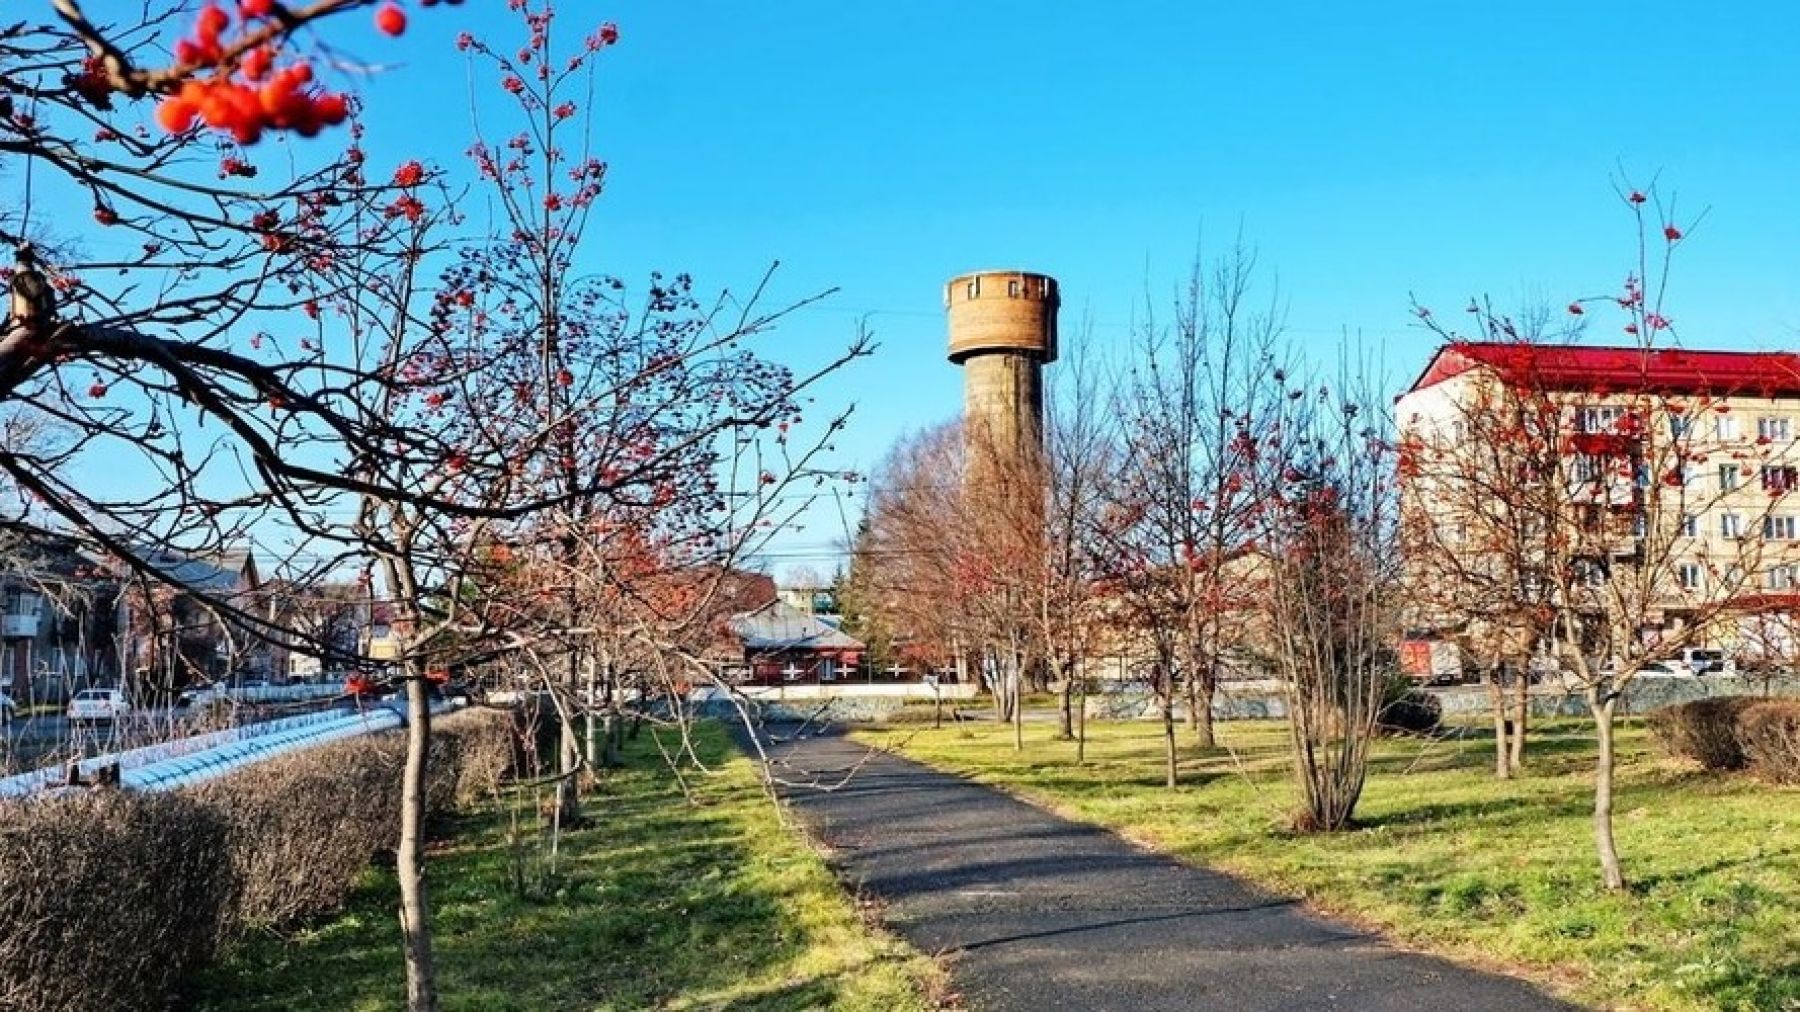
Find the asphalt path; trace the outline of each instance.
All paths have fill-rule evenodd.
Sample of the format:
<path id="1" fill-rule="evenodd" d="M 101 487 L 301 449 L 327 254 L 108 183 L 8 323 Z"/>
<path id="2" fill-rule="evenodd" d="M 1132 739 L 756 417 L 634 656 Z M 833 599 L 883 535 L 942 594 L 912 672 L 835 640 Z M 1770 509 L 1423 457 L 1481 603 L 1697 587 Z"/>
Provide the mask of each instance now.
<path id="1" fill-rule="evenodd" d="M 1261 891 L 1232 877 L 1150 853 L 1109 832 L 1060 818 L 990 788 L 828 733 L 770 745 L 778 776 L 808 784 L 783 789 L 793 809 L 854 890 L 874 901 L 884 922 L 921 951 L 946 958 L 956 990 L 975 1012 L 1062 1010 L 1137 1012 L 1299 1010 L 1529 1012 L 1571 1009 L 1525 983 L 1391 948 L 1374 936 L 1303 912 L 1293 900 Z"/>

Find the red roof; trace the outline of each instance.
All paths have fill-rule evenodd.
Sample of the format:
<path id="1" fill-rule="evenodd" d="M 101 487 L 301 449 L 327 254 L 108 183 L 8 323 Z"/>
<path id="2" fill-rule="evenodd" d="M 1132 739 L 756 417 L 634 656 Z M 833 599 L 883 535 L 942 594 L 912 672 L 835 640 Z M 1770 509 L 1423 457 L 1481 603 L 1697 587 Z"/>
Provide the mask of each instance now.
<path id="1" fill-rule="evenodd" d="M 1800 355 L 1784 352 L 1697 351 L 1679 348 L 1587 347 L 1517 343 L 1456 342 L 1442 346 L 1410 389 L 1420 390 L 1481 366 L 1494 368 L 1506 381 L 1546 390 L 1759 396 L 1766 398 L 1800 395 Z"/>

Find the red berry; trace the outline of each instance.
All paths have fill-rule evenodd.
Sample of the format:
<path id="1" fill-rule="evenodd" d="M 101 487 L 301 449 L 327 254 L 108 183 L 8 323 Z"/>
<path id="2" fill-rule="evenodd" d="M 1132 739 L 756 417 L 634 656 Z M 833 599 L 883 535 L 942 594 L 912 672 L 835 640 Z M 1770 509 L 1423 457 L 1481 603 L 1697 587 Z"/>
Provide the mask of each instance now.
<path id="1" fill-rule="evenodd" d="M 108 391 L 108 387 L 104 383 L 94 382 L 88 390 L 88 396 L 95 398 L 100 398 L 105 396 Z"/>
<path id="2" fill-rule="evenodd" d="M 375 17 L 376 27 L 382 32 L 391 36 L 399 36 L 405 31 L 407 24 L 406 14 L 396 3 L 388 2 L 377 10 Z"/>
<path id="3" fill-rule="evenodd" d="M 191 103 L 180 97 L 173 97 L 164 100 L 157 106 L 155 115 L 158 122 L 167 132 L 174 134 L 185 132 L 192 126 L 196 111 Z"/>

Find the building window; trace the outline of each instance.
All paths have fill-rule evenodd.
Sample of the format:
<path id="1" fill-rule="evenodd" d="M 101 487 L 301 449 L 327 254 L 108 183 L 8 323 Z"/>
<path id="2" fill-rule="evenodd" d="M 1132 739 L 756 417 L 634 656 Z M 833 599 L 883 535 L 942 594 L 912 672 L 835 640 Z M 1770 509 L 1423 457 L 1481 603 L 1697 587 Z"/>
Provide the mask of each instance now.
<path id="1" fill-rule="evenodd" d="M 974 278 L 969 281 L 967 285 L 967 297 L 971 299 L 979 297 L 980 293 L 980 282 L 979 278 Z"/>
<path id="2" fill-rule="evenodd" d="M 1605 568 L 1601 564 L 1586 560 L 1577 560 L 1574 564 L 1574 574 L 1578 582 L 1590 588 L 1597 588 L 1604 587 L 1607 582 L 1607 574 Z"/>
<path id="3" fill-rule="evenodd" d="M 1690 421 L 1687 417 L 1679 415 L 1670 415 L 1669 420 L 1670 437 L 1677 439 L 1684 437 L 1691 429 Z"/>
<path id="4" fill-rule="evenodd" d="M 1588 406 L 1575 409 L 1574 423 L 1576 431 L 1584 433 L 1599 433 L 1611 431 L 1623 416 L 1623 408 L 1618 406 Z"/>
<path id="5" fill-rule="evenodd" d="M 1592 482 L 1601 480 L 1605 472 L 1604 461 L 1599 457 L 1583 454 L 1577 454 L 1571 462 L 1571 472 L 1575 481 L 1580 482 Z"/>
<path id="6" fill-rule="evenodd" d="M 1715 431 L 1717 439 L 1724 441 L 1736 440 L 1739 436 L 1738 420 L 1736 416 L 1722 414 L 1717 417 L 1715 424 Z"/>
<path id="7" fill-rule="evenodd" d="M 1577 504 L 1575 515 L 1578 527 L 1583 533 L 1597 533 L 1601 527 L 1602 514 L 1599 506 L 1592 504 Z"/>
<path id="8" fill-rule="evenodd" d="M 1679 564 L 1677 571 L 1678 581 L 1682 589 L 1691 591 L 1703 589 L 1704 584 L 1704 568 L 1697 562 L 1684 562 Z"/>
<path id="9" fill-rule="evenodd" d="M 1698 516 L 1691 514 L 1686 514 L 1682 516 L 1680 528 L 1682 536 L 1689 537 L 1697 537 L 1699 532 Z"/>
<path id="10" fill-rule="evenodd" d="M 1020 294 L 1020 282 L 1016 279 L 1011 279 L 1008 283 L 1008 294 L 1009 298 L 1018 298 Z"/>
<path id="11" fill-rule="evenodd" d="M 1718 471 L 1721 491 L 1730 491 L 1739 487 L 1741 479 L 1741 470 L 1738 464 L 1720 464 Z"/>
<path id="12" fill-rule="evenodd" d="M 1771 590 L 1792 590 L 1796 584 L 1796 567 L 1790 564 L 1772 567 L 1766 574 L 1766 587 Z"/>
<path id="13" fill-rule="evenodd" d="M 1763 517 L 1763 537 L 1768 540 L 1794 540 L 1797 535 L 1797 526 L 1796 517 L 1792 515 L 1772 515 Z"/>
<path id="14" fill-rule="evenodd" d="M 1791 424 L 1789 418 L 1774 416 L 1758 417 L 1757 424 L 1757 435 L 1759 440 L 1773 441 L 1791 441 Z"/>
<path id="15" fill-rule="evenodd" d="M 1785 493 L 1793 490 L 1800 481 L 1800 470 L 1791 465 L 1764 465 L 1761 469 L 1761 483 L 1764 490 L 1773 493 Z"/>
<path id="16" fill-rule="evenodd" d="M 1741 515 L 1734 513 L 1721 514 L 1720 521 L 1720 533 L 1723 538 L 1738 538 L 1742 536 Z"/>

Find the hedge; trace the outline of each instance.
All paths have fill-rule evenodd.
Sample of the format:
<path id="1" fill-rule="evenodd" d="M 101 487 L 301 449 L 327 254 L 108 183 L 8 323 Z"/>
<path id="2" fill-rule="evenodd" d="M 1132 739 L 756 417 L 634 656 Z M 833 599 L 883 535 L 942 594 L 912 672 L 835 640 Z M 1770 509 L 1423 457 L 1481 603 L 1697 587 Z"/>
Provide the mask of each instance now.
<path id="1" fill-rule="evenodd" d="M 177 1007 L 187 977 L 249 930 L 283 928 L 340 906 L 374 856 L 392 848 L 397 836 L 404 735 L 392 734 L 336 742 L 260 764 L 187 790 L 153 795 L 106 790 L 0 804 L 0 1009 L 22 1012 L 106 1012 Z M 435 721 L 427 803 L 438 813 L 493 790 L 514 766 L 514 717 L 498 711 L 467 711 Z"/>
<path id="2" fill-rule="evenodd" d="M 1673 755 L 1690 759 L 1710 770 L 1750 769 L 1755 775 L 1775 783 L 1800 783 L 1800 701 L 1739 696 L 1704 699 L 1653 710 L 1647 716 L 1649 729 L 1662 748 Z"/>
<path id="3" fill-rule="evenodd" d="M 1764 779 L 1781 784 L 1800 784 L 1800 700 L 1765 700 L 1745 709 L 1739 720 L 1739 736 L 1751 770 Z"/>
<path id="4" fill-rule="evenodd" d="M 1738 734 L 1739 717 L 1745 708 L 1760 701 L 1755 697 L 1726 696 L 1702 699 L 1652 710 L 1646 716 L 1647 726 L 1654 740 L 1670 755 L 1692 760 L 1708 770 L 1733 770 L 1743 768 L 1747 762 Z"/>

